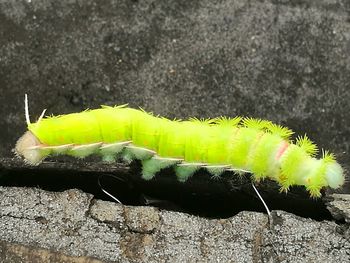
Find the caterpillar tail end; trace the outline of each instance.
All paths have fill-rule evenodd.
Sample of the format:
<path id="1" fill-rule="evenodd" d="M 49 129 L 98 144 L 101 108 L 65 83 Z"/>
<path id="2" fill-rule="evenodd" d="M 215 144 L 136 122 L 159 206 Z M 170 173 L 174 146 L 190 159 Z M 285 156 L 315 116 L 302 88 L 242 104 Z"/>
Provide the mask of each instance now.
<path id="1" fill-rule="evenodd" d="M 336 162 L 332 162 L 332 163 L 327 164 L 326 171 L 326 179 L 328 183 L 329 186 L 334 189 L 340 188 L 344 183 L 345 181 L 344 172 L 341 166 Z"/>
<path id="2" fill-rule="evenodd" d="M 40 150 L 40 147 L 41 143 L 38 139 L 32 132 L 28 131 L 23 135 L 23 136 L 19 138 L 16 144 L 14 151 L 16 155 L 24 158 L 25 162 L 31 165 L 39 165 L 48 154 L 46 151 Z"/>

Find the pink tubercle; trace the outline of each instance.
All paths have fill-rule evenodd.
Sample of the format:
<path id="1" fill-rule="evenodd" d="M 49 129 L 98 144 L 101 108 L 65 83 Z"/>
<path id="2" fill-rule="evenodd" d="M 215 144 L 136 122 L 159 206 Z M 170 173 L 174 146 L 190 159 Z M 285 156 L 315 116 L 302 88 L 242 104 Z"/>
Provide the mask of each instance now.
<path id="1" fill-rule="evenodd" d="M 289 143 L 285 141 L 283 141 L 280 145 L 277 151 L 276 158 L 276 160 L 279 160 L 284 153 L 287 149 L 289 147 Z"/>

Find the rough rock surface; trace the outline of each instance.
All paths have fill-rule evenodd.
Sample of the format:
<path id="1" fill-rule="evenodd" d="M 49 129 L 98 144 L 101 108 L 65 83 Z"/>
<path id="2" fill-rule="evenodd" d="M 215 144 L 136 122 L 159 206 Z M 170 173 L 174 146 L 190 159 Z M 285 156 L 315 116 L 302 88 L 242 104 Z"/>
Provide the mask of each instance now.
<path id="1" fill-rule="evenodd" d="M 93 258 L 105 261 L 128 262 L 267 262 L 348 262 L 350 258 L 350 236 L 349 225 L 338 225 L 330 221 L 317 222 L 280 211 L 273 211 L 273 227 L 269 227 L 267 215 L 253 212 L 242 212 L 232 218 L 224 219 L 207 219 L 176 212 L 163 211 L 150 207 L 129 207 L 95 199 L 90 195 L 77 190 L 70 190 L 62 192 L 48 192 L 33 188 L 9 188 L 1 187 L 0 192 L 0 252 L 0 260 L 9 258 L 16 262 L 37 262 L 39 255 L 46 255 L 46 260 L 53 262 L 78 262 L 84 260 L 95 262 Z M 29 248 L 34 246 L 35 250 Z"/>
<path id="2" fill-rule="evenodd" d="M 327 197 L 328 201 L 327 207 L 335 219 L 342 220 L 342 219 L 346 221 L 348 223 L 350 223 L 350 195 L 338 194 L 333 194 Z"/>

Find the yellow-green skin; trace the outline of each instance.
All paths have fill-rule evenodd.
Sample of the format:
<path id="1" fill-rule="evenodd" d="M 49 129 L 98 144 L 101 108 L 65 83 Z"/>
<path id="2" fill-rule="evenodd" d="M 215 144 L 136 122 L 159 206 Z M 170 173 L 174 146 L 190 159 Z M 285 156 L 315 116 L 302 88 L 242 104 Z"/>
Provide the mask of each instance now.
<path id="1" fill-rule="evenodd" d="M 49 117 L 28 125 L 28 129 L 33 133 L 43 146 L 59 146 L 68 144 L 83 145 L 101 142 L 105 144 L 129 141 L 135 146 L 155 151 L 159 157 L 183 159 L 183 163 L 202 163 L 210 166 L 227 165 L 230 169 L 244 170 L 252 172 L 256 181 L 267 178 L 277 181 L 281 186 L 282 190 L 287 191 L 290 185 L 304 185 L 313 197 L 320 196 L 320 189 L 327 186 L 337 188 L 342 184 L 341 179 L 343 177 L 341 168 L 332 155 L 326 153 L 322 159 L 317 159 L 311 156 L 317 150 L 307 138 L 301 139 L 295 144 L 288 140 L 291 131 L 267 121 L 237 118 L 233 119 L 221 119 L 202 121 L 197 120 L 183 121 L 173 121 L 163 118 L 153 116 L 143 111 L 122 106 L 120 107 L 109 107 L 54 117 Z M 332 172 L 337 174 L 334 180 L 329 178 Z"/>

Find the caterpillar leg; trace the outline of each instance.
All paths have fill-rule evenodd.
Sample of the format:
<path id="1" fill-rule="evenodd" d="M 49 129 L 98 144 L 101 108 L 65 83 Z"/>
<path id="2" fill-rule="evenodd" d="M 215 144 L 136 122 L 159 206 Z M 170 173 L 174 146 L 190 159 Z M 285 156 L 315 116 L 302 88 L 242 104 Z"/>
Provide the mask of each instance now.
<path id="1" fill-rule="evenodd" d="M 159 161 L 159 166 L 160 164 L 161 169 L 167 168 L 176 164 L 182 163 L 183 159 L 173 158 L 165 158 L 157 156 L 154 156 L 152 159 Z"/>
<path id="2" fill-rule="evenodd" d="M 156 152 L 145 148 L 129 145 L 130 146 L 126 146 L 123 153 L 123 157 L 125 161 L 130 162 L 135 159 L 142 160 L 150 159 L 152 157 L 156 154 Z"/>
<path id="3" fill-rule="evenodd" d="M 201 163 L 180 163 L 182 164 L 178 164 L 175 168 L 176 175 L 179 181 L 182 182 L 186 182 L 188 179 L 190 177 L 198 170 L 205 165 Z"/>
<path id="4" fill-rule="evenodd" d="M 246 170 L 242 169 L 234 168 L 229 168 L 231 169 L 226 169 L 226 171 L 230 171 L 236 174 L 241 178 L 243 178 L 244 175 L 248 173 L 249 174 L 251 174 L 251 171 Z"/>
<path id="5" fill-rule="evenodd" d="M 98 151 L 98 150 L 102 144 L 103 143 L 91 143 L 93 144 L 88 144 L 76 146 L 72 147 L 67 153 L 68 155 L 79 158 L 84 158 Z"/>
<path id="6" fill-rule="evenodd" d="M 321 197 L 322 195 L 320 191 L 321 187 L 316 185 L 317 186 L 308 186 L 306 187 L 309 192 L 311 197 L 316 198 Z"/>
<path id="7" fill-rule="evenodd" d="M 215 179 L 219 178 L 222 173 L 230 167 L 229 165 L 218 165 L 212 166 L 210 165 L 205 167 L 210 174 L 213 175 L 214 180 Z"/>
<path id="8" fill-rule="evenodd" d="M 121 153 L 125 146 L 126 146 L 132 142 L 130 141 L 125 141 L 127 142 L 122 142 L 107 144 L 103 144 L 100 148 L 100 154 L 102 155 L 102 159 L 104 162 L 108 162 L 110 163 L 115 161 L 118 155 L 119 154 Z"/>
<path id="9" fill-rule="evenodd" d="M 162 169 L 172 166 L 181 162 L 182 160 L 183 159 L 171 158 L 164 158 L 156 156 L 152 158 L 147 160 L 143 160 L 142 163 L 142 178 L 146 180 L 149 180 L 153 178 L 157 172 L 158 172 Z"/>
<path id="10" fill-rule="evenodd" d="M 66 145 L 54 146 L 45 146 L 41 148 L 44 149 L 50 150 L 50 154 L 57 155 L 62 155 L 66 154 L 70 150 L 73 148 L 73 144 L 64 144 Z"/>

